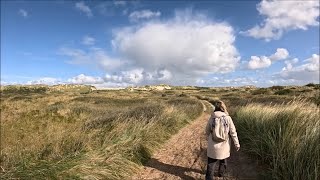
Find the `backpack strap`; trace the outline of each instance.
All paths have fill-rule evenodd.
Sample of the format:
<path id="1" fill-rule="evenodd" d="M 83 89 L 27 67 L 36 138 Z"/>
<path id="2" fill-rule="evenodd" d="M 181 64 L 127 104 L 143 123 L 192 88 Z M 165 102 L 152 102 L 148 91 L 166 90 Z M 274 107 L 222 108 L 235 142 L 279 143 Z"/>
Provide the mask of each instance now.
<path id="1" fill-rule="evenodd" d="M 221 120 L 222 118 L 224 126 L 228 126 L 228 123 L 226 119 L 224 118 L 230 115 L 221 115 L 223 116 L 217 117 L 211 116 L 212 120 L 213 118 L 212 123 L 212 128 L 216 127 L 215 126 L 215 119 L 218 118 Z"/>
<path id="2" fill-rule="evenodd" d="M 228 122 L 226 118 L 228 115 L 224 116 L 226 115 L 224 115 L 220 117 L 221 119 L 222 121 L 223 119 L 223 123 L 225 131 L 226 133 L 228 130 Z"/>

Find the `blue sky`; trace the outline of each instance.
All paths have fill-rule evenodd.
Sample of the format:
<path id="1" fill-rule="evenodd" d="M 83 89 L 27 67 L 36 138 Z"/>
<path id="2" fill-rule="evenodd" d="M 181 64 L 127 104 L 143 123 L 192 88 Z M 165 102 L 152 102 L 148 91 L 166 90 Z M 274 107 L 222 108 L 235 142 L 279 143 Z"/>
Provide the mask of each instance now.
<path id="1" fill-rule="evenodd" d="M 1 84 L 57 84 L 61 83 L 82 84 L 90 84 L 100 87 L 122 87 L 134 85 L 156 84 L 163 83 L 174 85 L 220 86 L 234 86 L 253 85 L 257 86 L 288 85 L 303 85 L 311 82 L 319 83 L 319 1 L 230 1 L 93 1 L 1 1 Z"/>

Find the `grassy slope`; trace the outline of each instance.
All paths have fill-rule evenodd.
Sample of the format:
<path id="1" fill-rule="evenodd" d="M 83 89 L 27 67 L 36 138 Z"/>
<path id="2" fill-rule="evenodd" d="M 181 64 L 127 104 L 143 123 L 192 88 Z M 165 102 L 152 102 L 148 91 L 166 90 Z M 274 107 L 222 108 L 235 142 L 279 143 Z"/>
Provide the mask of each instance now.
<path id="1" fill-rule="evenodd" d="M 6 171 L 2 174 L 2 178 L 41 179 L 65 179 L 70 178 L 75 179 L 79 178 L 94 179 L 122 179 L 129 176 L 138 169 L 139 165 L 145 162 L 156 148 L 184 125 L 199 116 L 202 110 L 202 106 L 200 102 L 194 99 L 186 97 L 177 97 L 173 95 L 169 97 L 161 97 L 161 94 L 143 93 L 130 93 L 123 91 L 116 92 L 103 92 L 85 95 L 61 94 L 27 94 L 23 95 L 13 94 L 2 98 L 1 109 L 1 147 L 5 147 L 1 150 L 1 167 Z"/>

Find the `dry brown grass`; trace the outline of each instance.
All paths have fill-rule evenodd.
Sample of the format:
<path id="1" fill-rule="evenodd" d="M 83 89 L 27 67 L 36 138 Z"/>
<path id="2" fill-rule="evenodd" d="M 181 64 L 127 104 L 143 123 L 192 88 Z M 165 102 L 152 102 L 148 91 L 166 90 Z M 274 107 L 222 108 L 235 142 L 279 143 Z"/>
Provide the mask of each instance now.
<path id="1" fill-rule="evenodd" d="M 169 97 L 161 97 L 162 93 L 142 92 L 131 93 L 124 91 L 100 91 L 89 94 L 59 93 L 49 94 L 12 94 L 1 97 L 1 167 L 5 170 L 1 174 L 3 178 L 40 179 L 64 179 L 68 178 L 77 179 L 122 179 L 131 175 L 142 163 L 146 162 L 156 148 L 184 125 L 198 116 L 202 110 L 202 104 L 195 99 L 173 95 Z"/>
<path id="2" fill-rule="evenodd" d="M 123 179 L 136 171 L 151 155 L 157 147 L 191 120 L 195 119 L 201 113 L 202 105 L 194 97 L 211 101 L 219 98 L 225 101 L 231 113 L 237 112 L 238 107 L 253 103 L 266 104 L 280 104 L 291 101 L 297 97 L 308 100 L 315 104 L 319 103 L 319 89 L 308 86 L 304 87 L 285 87 L 291 89 L 290 94 L 280 93 L 280 95 L 275 94 L 280 88 L 268 88 L 270 95 L 260 94 L 255 95 L 256 89 L 237 88 L 213 89 L 172 90 L 160 92 L 128 92 L 124 90 L 114 91 L 95 91 L 89 94 L 82 94 L 70 92 L 66 93 L 49 93 L 1 94 L 1 154 L 0 158 L 3 178 L 40 179 Z"/>
<path id="3" fill-rule="evenodd" d="M 266 164 L 270 169 L 268 178 L 277 179 L 294 179 L 298 180 L 303 179 L 320 179 L 320 143 L 320 112 L 317 106 L 303 100 L 296 100 L 287 104 L 277 105 L 269 105 L 253 104 L 240 108 L 237 112 L 235 118 L 236 125 L 239 133 L 239 136 L 245 150 Z"/>

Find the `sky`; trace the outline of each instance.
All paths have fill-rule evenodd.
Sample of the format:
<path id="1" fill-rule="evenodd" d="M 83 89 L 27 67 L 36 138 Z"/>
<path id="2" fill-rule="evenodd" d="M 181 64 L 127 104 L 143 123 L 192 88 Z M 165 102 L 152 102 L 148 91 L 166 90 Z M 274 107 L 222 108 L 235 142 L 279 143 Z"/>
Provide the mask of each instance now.
<path id="1" fill-rule="evenodd" d="M 294 0 L 279 1 L 273 0 L 251 1 L 183 1 L 179 0 L 175 1 L 158 0 L 152 1 L 102 1 L 98 0 L 76 1 L 9 1 L 1 1 L 1 85 L 20 84 L 46 84 L 50 85 L 59 84 L 84 84 L 93 85 L 99 88 L 136 86 L 160 84 L 204 86 L 241 86 L 252 85 L 260 87 L 265 87 L 277 85 L 304 85 L 310 83 L 319 83 L 319 0 L 304 1 Z"/>

